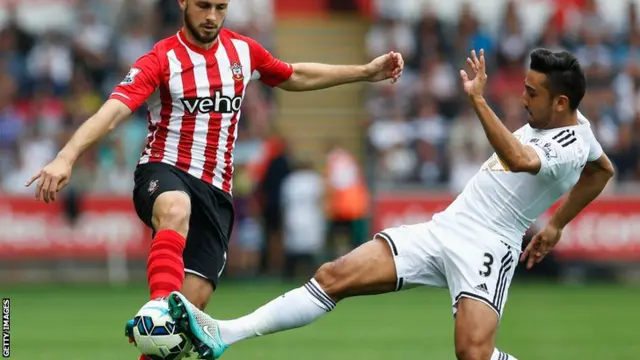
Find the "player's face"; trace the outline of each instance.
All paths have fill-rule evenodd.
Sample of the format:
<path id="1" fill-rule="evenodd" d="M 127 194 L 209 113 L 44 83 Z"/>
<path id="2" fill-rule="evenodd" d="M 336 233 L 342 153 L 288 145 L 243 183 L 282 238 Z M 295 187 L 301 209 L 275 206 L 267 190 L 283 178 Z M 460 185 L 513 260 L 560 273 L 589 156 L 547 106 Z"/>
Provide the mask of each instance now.
<path id="1" fill-rule="evenodd" d="M 525 79 L 525 88 L 522 97 L 523 105 L 528 114 L 528 122 L 532 128 L 546 128 L 552 121 L 554 117 L 553 110 L 554 100 L 550 94 L 546 85 L 546 75 L 535 71 L 529 70 Z"/>
<path id="2" fill-rule="evenodd" d="M 198 42 L 205 44 L 215 41 L 221 29 L 222 29 L 228 6 L 230 0 L 180 0 L 180 5 L 183 10 L 184 22 L 187 29 Z"/>

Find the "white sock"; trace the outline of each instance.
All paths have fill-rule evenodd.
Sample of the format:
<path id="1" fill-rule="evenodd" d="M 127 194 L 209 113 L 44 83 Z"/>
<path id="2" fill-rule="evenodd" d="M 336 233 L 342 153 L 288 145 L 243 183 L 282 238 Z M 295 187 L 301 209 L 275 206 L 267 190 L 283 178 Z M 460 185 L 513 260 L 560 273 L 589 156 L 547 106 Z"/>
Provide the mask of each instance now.
<path id="1" fill-rule="evenodd" d="M 325 293 L 315 279 L 311 279 L 308 283 L 301 287 L 288 292 L 263 306 L 248 315 L 237 319 L 226 321 L 219 321 L 218 325 L 222 341 L 229 346 L 236 342 L 254 337 L 296 328 L 308 325 L 323 315 L 331 311 L 337 304 Z"/>
<path id="2" fill-rule="evenodd" d="M 517 360 L 516 358 L 511 355 L 508 354 L 503 352 L 496 348 L 495 348 L 491 358 L 491 360 Z"/>

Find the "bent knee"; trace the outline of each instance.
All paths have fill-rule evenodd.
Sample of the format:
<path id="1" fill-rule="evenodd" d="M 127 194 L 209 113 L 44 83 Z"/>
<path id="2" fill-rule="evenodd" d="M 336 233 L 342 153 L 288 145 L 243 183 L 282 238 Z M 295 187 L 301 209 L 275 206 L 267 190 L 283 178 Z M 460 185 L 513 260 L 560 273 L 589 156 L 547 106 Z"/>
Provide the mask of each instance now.
<path id="1" fill-rule="evenodd" d="M 191 208 L 190 198 L 185 193 L 177 191 L 170 191 L 162 194 L 157 198 L 153 208 L 153 215 L 152 220 L 154 227 L 157 231 L 167 229 L 173 230 L 178 232 L 182 235 L 186 237 L 188 231 Z"/>
<path id="2" fill-rule="evenodd" d="M 341 267 L 339 259 L 324 264 L 316 271 L 314 278 L 322 288 L 328 296 L 332 298 L 336 302 L 342 299 L 347 290 L 347 282 L 345 281 L 346 275 Z"/>
<path id="3" fill-rule="evenodd" d="M 457 359 L 462 360 L 488 360 L 491 358 L 494 348 L 493 340 L 489 337 L 485 336 L 482 332 L 470 331 L 466 332 L 456 332 L 455 349 Z"/>
<path id="4" fill-rule="evenodd" d="M 456 349 L 455 349 L 457 360 L 490 360 L 494 349 L 492 345 L 468 343 L 469 344 L 462 344 L 460 345 L 456 344 Z"/>
<path id="5" fill-rule="evenodd" d="M 319 268 L 314 277 L 327 295 L 337 302 L 347 297 L 378 294 L 390 292 L 396 290 L 397 277 L 394 260 L 389 247 L 384 240 L 377 239 L 365 243 L 338 259 L 323 265 Z"/>

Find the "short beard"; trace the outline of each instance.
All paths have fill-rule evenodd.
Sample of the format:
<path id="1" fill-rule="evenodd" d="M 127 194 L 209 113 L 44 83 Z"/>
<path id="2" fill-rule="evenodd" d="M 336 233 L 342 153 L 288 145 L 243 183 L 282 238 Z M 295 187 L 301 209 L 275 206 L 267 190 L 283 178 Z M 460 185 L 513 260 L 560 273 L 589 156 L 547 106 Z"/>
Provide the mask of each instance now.
<path id="1" fill-rule="evenodd" d="M 224 20 L 219 29 L 212 35 L 208 36 L 202 35 L 198 30 L 197 26 L 191 22 L 187 14 L 188 8 L 187 6 L 183 13 L 183 18 L 185 26 L 192 36 L 200 43 L 204 44 L 208 44 L 214 42 L 218 36 L 220 31 L 224 24 Z"/>

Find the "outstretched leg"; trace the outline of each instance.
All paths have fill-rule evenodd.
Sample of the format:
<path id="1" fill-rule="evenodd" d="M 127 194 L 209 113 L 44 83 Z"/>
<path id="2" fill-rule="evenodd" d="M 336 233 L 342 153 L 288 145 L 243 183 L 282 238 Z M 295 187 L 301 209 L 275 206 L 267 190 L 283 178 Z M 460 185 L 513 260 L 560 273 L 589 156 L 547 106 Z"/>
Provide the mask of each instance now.
<path id="1" fill-rule="evenodd" d="M 238 319 L 227 321 L 220 321 L 219 326 L 222 339 L 228 345 L 249 338 L 295 328 L 307 325 L 334 308 L 339 301 L 345 298 L 355 296 L 380 294 L 394 291 L 396 287 L 396 274 L 393 257 L 386 241 L 375 239 L 362 245 L 346 255 L 334 261 L 322 265 L 311 280 L 303 286 L 288 292 L 265 305 L 253 313 Z"/>
<path id="2" fill-rule="evenodd" d="M 250 314 L 237 319 L 226 321 L 217 321 L 190 304 L 180 293 L 175 292 L 170 295 L 169 304 L 172 316 L 183 324 L 193 335 L 199 354 L 206 359 L 215 359 L 222 355 L 228 346 L 239 341 L 259 336 L 301 327 L 311 323 L 334 308 L 337 302 L 348 297 L 387 293 L 397 289 L 397 278 L 394 257 L 387 240 L 378 237 L 357 248 L 348 254 L 334 261 L 322 265 L 311 280 L 302 287 L 292 290 L 266 304 Z"/>

